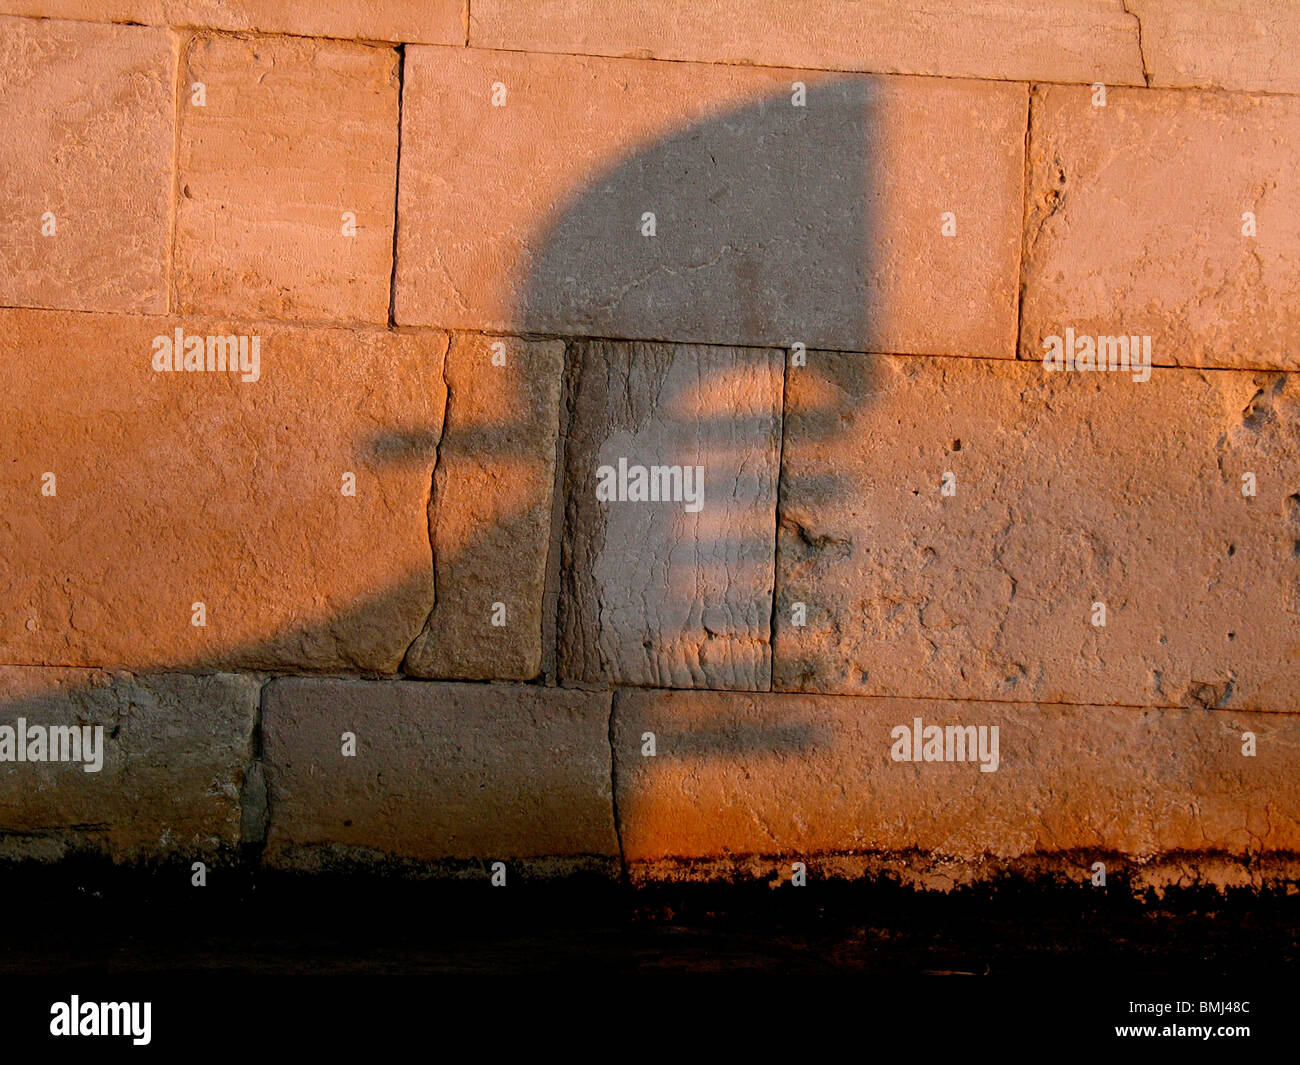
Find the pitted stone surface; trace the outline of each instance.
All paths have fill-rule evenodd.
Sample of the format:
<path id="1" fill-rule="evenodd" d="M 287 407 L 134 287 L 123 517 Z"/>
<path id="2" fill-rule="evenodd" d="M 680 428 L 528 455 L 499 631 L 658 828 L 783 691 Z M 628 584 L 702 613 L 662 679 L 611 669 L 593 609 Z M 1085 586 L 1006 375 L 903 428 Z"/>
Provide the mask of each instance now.
<path id="1" fill-rule="evenodd" d="M 620 835 L 629 864 L 761 855 L 799 861 L 820 855 L 912 851 L 968 862 L 1036 855 L 1063 856 L 1079 851 L 1142 857 L 1180 851 L 1242 855 L 1295 852 L 1300 845 L 1300 811 L 1294 767 L 1300 748 L 1300 717 L 1235 712 L 697 692 L 624 692 L 616 694 L 613 736 Z M 997 728 L 998 769 L 984 773 L 979 761 L 895 761 L 898 728 L 914 731 L 918 717 L 922 727 L 942 726 L 946 756 L 948 726 Z M 1243 756 L 1243 732 L 1255 734 L 1255 756 Z M 645 733 L 654 733 L 655 754 L 645 755 Z"/>
<path id="2" fill-rule="evenodd" d="M 1038 86 L 1033 94 L 1028 211 L 1026 222 L 1021 358 L 1042 360 L 1044 339 L 1072 327 L 1077 335 L 1149 335 L 1156 364 L 1293 370 L 1300 367 L 1300 272 L 1300 209 L 1296 209 L 1300 163 L 1300 99 L 1189 91 L 1109 90 L 1105 107 L 1093 107 L 1088 87 Z"/>
<path id="3" fill-rule="evenodd" d="M 1190 86 L 1286 93 L 1300 93 L 1300 67 L 1295 60 L 1300 51 L 1300 8 L 1268 0 L 1217 0 L 1211 4 L 1201 0 L 1128 0 L 1128 6 L 1142 22 L 1144 52 L 1152 86 Z"/>
<path id="4" fill-rule="evenodd" d="M 0 303 L 8 305 L 156 314 L 166 312 L 173 160 L 175 57 L 168 32 L 144 27 L 0 18 L 0 125 L 5 131 L 0 150 Z"/>
<path id="5" fill-rule="evenodd" d="M 188 88 L 180 104 L 179 196 L 176 226 L 176 291 L 180 311 L 234 316 L 387 323 L 398 144 L 398 56 L 394 50 L 344 42 L 291 38 L 236 38 L 202 35 L 189 42 L 183 56 L 183 83 L 203 83 L 206 103 L 197 107 Z"/>
<path id="6" fill-rule="evenodd" d="M 1300 710 L 1296 657 L 1300 642 L 1300 433 L 1300 383 L 1291 375 L 1159 369 L 1143 384 L 1122 373 L 1049 373 L 1038 363 L 845 356 L 818 352 L 787 375 L 778 566 L 774 689 L 792 691 L 1134 705 L 1200 705 L 1261 710 Z M 1255 474 L 1257 495 L 1242 496 L 1246 473 Z M 1105 626 L 1094 626 L 1095 602 L 1106 605 Z M 794 624 L 797 603 L 805 604 L 806 626 Z M 942 493 L 947 473 L 955 494 Z"/>

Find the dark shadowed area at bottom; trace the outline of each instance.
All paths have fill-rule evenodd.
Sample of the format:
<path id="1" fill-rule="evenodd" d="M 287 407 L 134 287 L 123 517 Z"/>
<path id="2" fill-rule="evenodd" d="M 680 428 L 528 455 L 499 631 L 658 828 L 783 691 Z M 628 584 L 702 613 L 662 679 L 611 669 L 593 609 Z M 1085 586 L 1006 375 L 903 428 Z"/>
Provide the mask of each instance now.
<path id="1" fill-rule="evenodd" d="M 1279 976 L 1300 960 L 1300 899 L 1279 894 L 1220 894 L 1204 889 L 1175 890 L 1158 899 L 1136 899 L 1118 877 L 1104 892 L 1085 886 L 1010 881 L 933 895 L 886 883 L 813 883 L 801 889 L 764 883 L 630 886 L 581 877 L 492 888 L 483 880 L 454 883 L 346 875 L 278 875 L 249 867 L 212 870 L 207 888 L 193 888 L 184 873 L 113 870 L 87 860 L 48 869 L 11 869 L 1 878 L 0 911 L 10 915 L 0 942 L 0 976 L 27 975 L 385 973 L 408 974 L 618 974 L 703 973 L 919 975 L 928 974 L 1040 978 Z"/>

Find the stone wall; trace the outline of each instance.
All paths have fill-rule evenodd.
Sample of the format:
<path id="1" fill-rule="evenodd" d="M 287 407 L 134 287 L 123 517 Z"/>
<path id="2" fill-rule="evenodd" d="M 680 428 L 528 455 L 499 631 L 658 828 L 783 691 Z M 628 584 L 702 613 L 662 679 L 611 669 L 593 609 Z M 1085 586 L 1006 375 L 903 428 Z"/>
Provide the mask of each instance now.
<path id="1" fill-rule="evenodd" d="M 279 869 L 382 868 L 486 878 L 498 862 L 523 874 L 661 878 L 885 875 L 939 889 L 1013 868 L 1088 881 L 1102 862 L 1140 882 L 1294 882 L 1300 847 L 1300 13 L 1263 0 L 1056 0 L 1043 6 L 870 0 L 808 6 L 780 1 L 386 0 L 337 4 L 199 0 L 0 0 L 0 716 L 0 859 L 50 861 L 87 851 L 125 863 L 252 862 Z"/>

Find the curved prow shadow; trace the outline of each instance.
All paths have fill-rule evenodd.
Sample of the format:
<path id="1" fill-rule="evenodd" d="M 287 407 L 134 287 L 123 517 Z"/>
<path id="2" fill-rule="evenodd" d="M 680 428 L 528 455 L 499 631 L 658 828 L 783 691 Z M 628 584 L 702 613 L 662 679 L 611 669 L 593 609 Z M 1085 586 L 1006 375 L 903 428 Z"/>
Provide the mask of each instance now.
<path id="1" fill-rule="evenodd" d="M 787 352 L 790 347 L 864 349 L 878 296 L 872 261 L 871 172 L 876 108 L 871 78 L 842 78 L 809 85 L 800 100 L 784 92 L 706 116 L 592 178 L 538 228 L 545 234 L 516 293 L 513 332 L 567 339 L 563 490 L 557 671 L 560 682 L 766 691 L 771 682 L 781 449 L 790 430 L 790 374 L 819 375 L 815 354 L 798 363 Z M 363 600 L 203 660 L 167 662 L 163 670 L 279 669 L 308 657 L 347 662 L 348 639 L 381 630 L 430 584 L 428 569 L 404 572 Z M 621 459 L 645 467 L 700 467 L 704 489 L 698 510 L 681 500 L 601 502 L 594 493 L 596 471 Z M 113 728 L 153 727 L 134 682 L 106 675 L 107 694 L 84 690 L 7 705 L 77 721 L 107 720 Z M 768 732 L 704 729 L 690 756 L 723 760 L 755 749 L 785 752 L 818 742 L 815 727 L 801 720 Z M 353 442 L 358 460 L 375 466 L 431 462 L 446 429 L 413 422 Z M 471 430 L 464 438 L 484 450 L 482 463 L 527 463 L 529 425 L 510 417 Z M 460 549 L 472 575 L 479 555 L 498 558 L 485 572 L 501 572 L 499 535 L 468 522 Z M 843 430 L 837 419 L 804 409 L 799 430 L 813 443 Z M 51 833 L 62 833 L 70 817 L 62 805 L 39 814 Z M 233 724 L 232 748 L 254 727 L 251 718 Z M 830 467 L 817 475 L 833 488 L 837 474 Z M 851 372 L 869 375 L 872 363 L 861 359 Z M 179 727 L 169 703 L 165 728 Z"/>
<path id="2" fill-rule="evenodd" d="M 518 293 L 516 319 L 519 332 L 573 336 L 787 347 L 794 343 L 861 350 L 875 297 L 871 277 L 872 199 L 869 193 L 876 91 L 870 78 L 842 78 L 806 87 L 796 106 L 794 93 L 765 97 L 698 122 L 656 142 L 587 182 L 550 220 L 544 243 Z M 647 213 L 654 216 L 654 233 L 649 235 Z"/>
<path id="3" fill-rule="evenodd" d="M 565 682 L 759 690 L 770 688 L 780 468 L 788 373 L 818 374 L 817 361 L 805 352 L 826 346 L 864 351 L 879 286 L 873 256 L 871 180 L 879 91 L 871 79 L 846 76 L 758 99 L 692 123 L 592 178 L 554 216 L 517 299 L 517 332 L 574 337 L 569 347 L 564 533 L 559 582 L 558 676 Z M 670 502 L 597 499 L 598 481 L 621 462 L 634 469 L 702 469 L 705 488 L 696 513 Z M 802 431 L 832 435 L 840 427 L 803 410 Z"/>

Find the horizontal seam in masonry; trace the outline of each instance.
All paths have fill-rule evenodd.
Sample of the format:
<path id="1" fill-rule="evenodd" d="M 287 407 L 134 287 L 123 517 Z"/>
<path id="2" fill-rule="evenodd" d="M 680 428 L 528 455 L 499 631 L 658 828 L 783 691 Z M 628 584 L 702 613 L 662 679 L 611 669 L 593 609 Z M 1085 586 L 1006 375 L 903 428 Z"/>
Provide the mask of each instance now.
<path id="1" fill-rule="evenodd" d="M 379 49 L 391 49 L 404 44 L 414 44 L 422 46 L 465 49 L 466 45 L 449 44 L 442 42 L 421 42 L 359 36 L 347 37 L 321 33 L 304 33 L 288 31 L 225 28 L 203 23 L 179 22 L 143 22 L 125 19 L 94 19 L 59 16 L 43 16 L 0 13 L 0 17 L 20 19 L 35 22 L 49 22 L 107 26 L 119 26 L 193 33 L 199 33 L 236 39 L 266 40 L 279 38 L 309 41 L 324 41 L 345 44 L 352 44 Z"/>
<path id="2" fill-rule="evenodd" d="M 899 78 L 919 78 L 999 84 L 1035 84 L 1080 87 L 1086 88 L 1098 82 L 1095 78 L 1088 81 L 1062 81 L 1030 76 L 1016 77 L 997 77 L 955 74 L 914 73 L 891 70 L 866 70 L 826 66 L 795 66 L 714 60 L 699 60 L 662 57 L 635 57 L 590 53 L 517 48 L 484 47 L 471 42 L 467 47 L 429 44 L 424 47 L 531 55 L 548 55 L 630 62 L 667 63 L 749 69 L 762 71 L 819 72 L 833 74 Z M 1230 88 L 1214 85 L 1153 85 L 1142 82 L 1125 81 L 1121 82 L 1104 82 L 1108 87 L 1173 92 L 1213 92 L 1234 95 L 1263 95 L 1289 98 L 1300 95 L 1300 91 Z"/>
<path id="3" fill-rule="evenodd" d="M 386 320 L 337 320 L 247 317 L 208 311 L 171 311 L 152 313 L 95 310 L 0 303 L 0 311 L 23 311 L 47 314 L 70 314 L 142 321 L 159 321 L 172 319 L 208 323 L 236 323 L 250 325 L 355 331 L 389 332 L 399 334 L 407 330 L 414 332 L 450 332 L 443 327 L 429 326 L 390 326 Z"/>
<path id="4" fill-rule="evenodd" d="M 1001 699 L 992 697 L 926 696 L 902 693 L 879 694 L 746 689 L 678 688 L 615 685 L 608 688 L 562 685 L 538 685 L 529 681 L 433 678 L 397 673 L 349 673 L 336 671 L 305 671 L 300 667 L 253 669 L 206 667 L 141 667 L 11 662 L 0 662 L 0 668 L 71 669 L 129 673 L 135 678 L 162 675 L 253 677 L 267 683 L 274 679 L 333 680 L 380 684 L 465 685 L 480 687 L 541 687 L 548 691 L 619 695 L 638 693 L 653 695 L 668 693 L 683 695 L 706 694 L 781 698 L 968 703 L 985 703 L 1013 707 L 1122 709 L 1176 711 L 1208 711 L 1218 714 L 1246 713 L 1278 718 L 1300 717 L 1300 711 L 1257 709 L 1236 706 L 1214 707 L 1181 704 L 1081 702 Z"/>
<path id="5" fill-rule="evenodd" d="M 354 323 L 284 319 L 249 319 L 218 315 L 177 313 L 141 314 L 10 305 L 0 304 L 0 311 L 22 311 L 45 314 L 72 314 L 139 321 L 184 320 L 202 323 L 224 323 L 292 329 L 327 329 L 369 332 L 397 336 L 445 335 L 451 337 L 501 337 L 537 342 L 587 342 L 625 344 L 653 344 L 725 349 L 743 349 L 757 351 L 789 351 L 780 345 L 570 334 L 551 334 L 474 329 L 429 324 L 389 326 L 373 322 Z M 855 350 L 834 348 L 808 348 L 808 354 L 830 354 L 878 358 L 930 359 L 1001 364 L 1038 365 L 1039 360 L 1004 356 L 892 351 Z M 1300 373 L 1300 364 L 1290 368 L 1273 365 L 1206 365 L 1199 363 L 1163 363 L 1152 361 L 1151 369 L 1162 369 L 1235 373 Z"/>
<path id="6" fill-rule="evenodd" d="M 1144 703 L 1066 702 L 1059 701 L 1009 700 L 990 697 L 948 696 L 925 696 L 902 693 L 880 694 L 854 693 L 829 693 L 802 691 L 684 688 L 621 687 L 614 690 L 621 692 L 668 693 L 684 695 L 706 694 L 734 695 L 748 697 L 764 696 L 826 700 L 857 700 L 927 702 L 936 703 L 978 703 L 1014 707 L 1059 708 L 1079 708 L 1209 712 L 1225 714 L 1242 713 L 1266 715 L 1270 717 L 1300 717 L 1300 711 L 1253 709 L 1238 707 L 1207 707 L 1199 705 Z"/>
<path id="7" fill-rule="evenodd" d="M 488 47 L 470 42 L 460 44 L 426 41 L 337 36 L 276 31 L 224 29 L 207 25 L 183 23 L 146 23 L 124 20 L 96 20 L 13 15 L 8 17 L 37 21 L 72 22 L 91 25 L 118 25 L 178 31 L 202 32 L 235 38 L 285 38 L 339 42 L 389 49 L 402 45 L 463 51 L 498 52 L 527 55 L 550 55 L 618 61 L 669 63 L 751 69 L 766 71 L 813 71 L 834 74 L 951 80 L 997 84 L 1033 84 L 1088 87 L 1096 81 L 1061 81 L 1031 76 L 1007 77 L 856 69 L 828 66 L 792 66 L 734 61 L 682 59 L 663 57 L 642 58 L 591 53 L 519 48 Z M 1216 85 L 1167 85 L 1125 81 L 1104 83 L 1111 88 L 1149 89 L 1153 91 L 1213 93 L 1290 98 L 1300 96 L 1300 90 L 1287 91 L 1258 88 L 1232 88 Z"/>
<path id="8" fill-rule="evenodd" d="M 423 329 L 441 329 L 452 335 L 508 337 L 533 341 L 556 341 L 622 344 L 652 344 L 686 346 L 698 348 L 741 349 L 756 351 L 790 351 L 787 347 L 774 345 L 595 336 L 570 334 L 525 334 L 478 330 L 464 330 L 451 327 L 422 326 Z M 830 354 L 869 358 L 938 359 L 955 361 L 1024 365 L 1037 365 L 1040 359 L 1022 359 L 1012 356 L 969 355 L 945 353 L 852 350 L 831 348 L 807 348 L 807 354 Z M 1300 363 L 1289 369 L 1276 366 L 1209 366 L 1197 364 L 1166 364 L 1152 361 L 1152 369 L 1173 369 L 1238 373 L 1300 373 Z"/>

